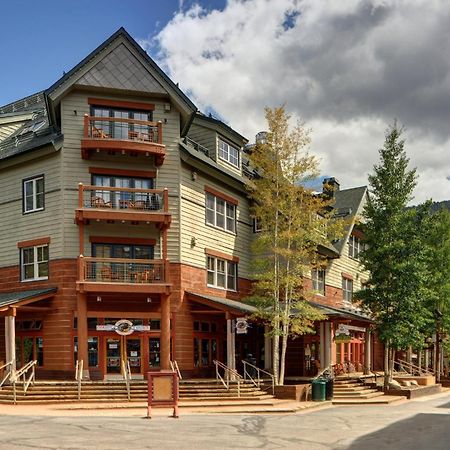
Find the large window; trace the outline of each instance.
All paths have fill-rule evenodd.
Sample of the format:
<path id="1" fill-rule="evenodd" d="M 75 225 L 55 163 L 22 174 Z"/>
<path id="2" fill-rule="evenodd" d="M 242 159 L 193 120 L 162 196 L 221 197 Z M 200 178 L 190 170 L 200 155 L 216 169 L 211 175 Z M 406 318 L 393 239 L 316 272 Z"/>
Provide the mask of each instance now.
<path id="1" fill-rule="evenodd" d="M 23 180 L 23 213 L 29 213 L 39 211 L 44 209 L 44 176 L 42 175 L 29 179 Z"/>
<path id="2" fill-rule="evenodd" d="M 311 275 L 313 290 L 322 295 L 325 295 L 325 270 L 321 269 L 315 269 L 317 268 L 311 270 Z"/>
<path id="3" fill-rule="evenodd" d="M 210 256 L 207 256 L 207 282 L 208 286 L 216 287 L 224 289 L 236 291 L 237 289 L 237 263 L 214 257 Z"/>
<path id="4" fill-rule="evenodd" d="M 107 258 L 117 258 L 140 259 L 153 259 L 154 247 L 150 245 L 117 244 L 101 243 L 94 243 L 92 246 L 92 253 L 94 257 Z"/>
<path id="5" fill-rule="evenodd" d="M 239 149 L 231 145 L 223 140 L 219 138 L 219 158 L 227 162 L 236 167 L 239 167 Z"/>
<path id="6" fill-rule="evenodd" d="M 32 280 L 41 280 L 48 279 L 49 257 L 49 248 L 48 244 L 30 247 L 21 248 L 21 281 Z"/>
<path id="7" fill-rule="evenodd" d="M 349 278 L 345 277 L 342 277 L 343 300 L 350 303 L 352 301 L 353 289 L 353 280 Z"/>
<path id="8" fill-rule="evenodd" d="M 236 205 L 210 193 L 206 193 L 206 223 L 234 233 L 236 232 Z"/>
<path id="9" fill-rule="evenodd" d="M 359 259 L 360 252 L 364 250 L 364 245 L 359 238 L 353 235 L 351 235 L 348 242 L 349 252 L 349 256 L 352 258 Z"/>

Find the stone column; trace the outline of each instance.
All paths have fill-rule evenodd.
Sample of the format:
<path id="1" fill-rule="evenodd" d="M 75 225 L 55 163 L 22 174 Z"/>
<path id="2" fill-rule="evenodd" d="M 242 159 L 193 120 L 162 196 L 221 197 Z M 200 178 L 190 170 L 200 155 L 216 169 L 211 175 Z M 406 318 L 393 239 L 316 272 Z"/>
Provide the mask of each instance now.
<path id="1" fill-rule="evenodd" d="M 12 361 L 12 365 L 10 370 L 10 380 L 15 375 L 16 369 L 16 363 L 15 330 L 15 308 L 10 310 L 5 318 L 5 342 L 6 358 L 6 362 Z"/>
<path id="2" fill-rule="evenodd" d="M 324 366 L 325 358 L 325 349 L 326 345 L 325 338 L 325 323 L 321 321 L 320 326 L 320 335 L 319 333 L 320 339 L 320 350 L 319 354 L 320 364 L 320 369 L 322 369 L 326 366 Z"/>
<path id="3" fill-rule="evenodd" d="M 161 295 L 161 370 L 170 370 L 170 297 L 165 295 Z"/>
<path id="4" fill-rule="evenodd" d="M 331 362 L 332 342 L 331 328 L 332 324 L 329 322 L 325 322 L 324 325 L 324 358 L 323 363 L 320 367 L 325 368 L 331 366 Z"/>
<path id="5" fill-rule="evenodd" d="M 89 373 L 88 346 L 88 336 L 87 313 L 87 298 L 86 294 L 78 292 L 77 295 L 77 328 L 78 350 L 78 360 L 83 360 L 83 372 L 82 379 L 89 379 Z"/>

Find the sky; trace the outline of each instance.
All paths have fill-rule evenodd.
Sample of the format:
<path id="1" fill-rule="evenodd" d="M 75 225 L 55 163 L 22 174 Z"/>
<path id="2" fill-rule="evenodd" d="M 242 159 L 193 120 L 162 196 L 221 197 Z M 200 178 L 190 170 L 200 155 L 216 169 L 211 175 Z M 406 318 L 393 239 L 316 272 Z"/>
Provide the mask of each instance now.
<path id="1" fill-rule="evenodd" d="M 319 157 L 322 175 L 337 177 L 343 189 L 364 185 L 378 160 L 386 129 L 395 120 L 404 127 L 405 146 L 412 167 L 417 167 L 419 177 L 412 204 L 431 198 L 436 201 L 450 198 L 450 2 L 443 0 L 131 0 L 17 1 L 2 3 L 2 38 L 0 42 L 0 101 L 2 105 L 48 87 L 118 29 L 122 25 L 131 34 L 202 111 L 211 111 L 251 141 L 257 132 L 265 129 L 264 107 L 284 105 L 294 120 L 301 119 L 312 132 L 311 152 Z"/>

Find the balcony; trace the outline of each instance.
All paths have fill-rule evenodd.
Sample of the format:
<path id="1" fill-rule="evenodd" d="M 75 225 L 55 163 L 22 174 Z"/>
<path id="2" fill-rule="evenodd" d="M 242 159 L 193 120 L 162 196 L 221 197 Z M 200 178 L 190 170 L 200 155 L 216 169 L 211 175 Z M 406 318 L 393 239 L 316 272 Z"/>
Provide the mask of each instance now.
<path id="1" fill-rule="evenodd" d="M 155 156 L 155 166 L 161 166 L 165 157 L 165 146 L 162 142 L 162 123 L 124 118 L 106 117 L 99 117 L 84 115 L 84 135 L 81 141 L 81 150 L 83 159 L 89 159 L 93 153 L 100 152 L 151 156 Z"/>
<path id="2" fill-rule="evenodd" d="M 77 283 L 77 289 L 81 292 L 101 292 L 152 293 L 170 293 L 169 274 L 169 261 L 159 260 L 106 258 L 85 257 L 80 256 L 78 261 L 79 267 L 79 280 Z"/>
<path id="3" fill-rule="evenodd" d="M 79 183 L 78 207 L 76 210 L 76 221 L 78 224 L 83 223 L 88 223 L 89 220 L 106 221 L 136 222 L 155 223 L 162 227 L 166 227 L 170 225 L 171 219 L 168 203 L 168 189 L 145 189 L 123 188 L 100 186 L 84 185 Z"/>

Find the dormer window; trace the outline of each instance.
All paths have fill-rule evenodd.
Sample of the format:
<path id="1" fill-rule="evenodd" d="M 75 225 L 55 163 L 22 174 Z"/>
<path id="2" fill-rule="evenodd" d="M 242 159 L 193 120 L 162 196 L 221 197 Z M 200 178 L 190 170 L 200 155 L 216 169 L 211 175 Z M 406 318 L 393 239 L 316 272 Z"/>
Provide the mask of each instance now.
<path id="1" fill-rule="evenodd" d="M 225 161 L 238 168 L 239 168 L 239 148 L 234 147 L 220 138 L 219 139 L 219 158 Z"/>

